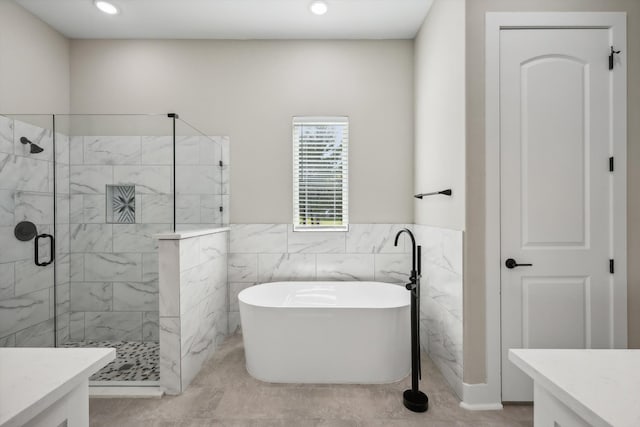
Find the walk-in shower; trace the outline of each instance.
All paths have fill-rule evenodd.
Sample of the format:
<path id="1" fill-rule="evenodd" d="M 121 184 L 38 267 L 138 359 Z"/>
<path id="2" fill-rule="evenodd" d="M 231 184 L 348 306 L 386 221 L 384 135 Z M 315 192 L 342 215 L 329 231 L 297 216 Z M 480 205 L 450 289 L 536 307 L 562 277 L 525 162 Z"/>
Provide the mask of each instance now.
<path id="1" fill-rule="evenodd" d="M 223 138 L 206 136 L 174 114 L 152 115 L 0 115 L 0 346 L 116 347 L 117 359 L 91 379 L 121 385 L 153 385 L 159 380 L 158 357 L 159 322 L 158 317 L 158 262 L 156 234 L 174 230 L 218 227 L 227 224 L 228 183 L 227 141 Z M 24 239 L 17 239 L 16 224 L 32 223 L 34 230 L 22 225 Z"/>

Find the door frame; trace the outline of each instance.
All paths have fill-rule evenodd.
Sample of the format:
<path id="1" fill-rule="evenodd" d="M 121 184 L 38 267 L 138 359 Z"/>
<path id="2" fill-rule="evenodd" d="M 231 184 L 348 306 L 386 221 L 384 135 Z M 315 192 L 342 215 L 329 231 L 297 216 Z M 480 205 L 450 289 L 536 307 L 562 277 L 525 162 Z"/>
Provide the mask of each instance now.
<path id="1" fill-rule="evenodd" d="M 609 183 L 612 189 L 613 223 L 611 232 L 613 247 L 611 258 L 615 258 L 615 271 L 612 284 L 612 348 L 627 348 L 627 189 L 626 161 L 627 157 L 627 75 L 626 12 L 488 12 L 486 16 L 485 61 L 485 190 L 485 244 L 486 374 L 487 382 L 484 386 L 483 403 L 501 407 L 502 398 L 501 345 L 501 248 L 500 237 L 501 229 L 500 206 L 501 201 L 500 166 L 500 31 L 504 29 L 529 28 L 600 28 L 609 30 L 610 43 L 622 52 L 616 59 L 617 72 L 609 74 L 613 97 L 612 104 L 613 122 L 610 141 L 610 152 L 615 153 L 615 170 Z M 604 51 L 603 61 L 608 60 Z"/>

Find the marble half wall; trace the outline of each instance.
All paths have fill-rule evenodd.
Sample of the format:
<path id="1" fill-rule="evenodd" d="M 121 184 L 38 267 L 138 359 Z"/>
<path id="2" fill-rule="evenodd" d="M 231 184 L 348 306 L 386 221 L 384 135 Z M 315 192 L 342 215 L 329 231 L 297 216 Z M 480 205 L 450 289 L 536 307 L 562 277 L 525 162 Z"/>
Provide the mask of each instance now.
<path id="1" fill-rule="evenodd" d="M 395 235 L 403 228 L 413 226 L 406 224 L 350 224 L 348 232 L 294 232 L 292 224 L 231 224 L 230 249 L 228 267 L 229 295 L 229 330 L 232 334 L 238 329 L 240 321 L 237 295 L 242 290 L 255 284 L 279 281 L 310 281 L 317 280 L 340 281 L 376 281 L 402 284 L 407 283 L 411 267 L 410 242 L 404 233 L 397 248 L 394 244 Z"/>
<path id="2" fill-rule="evenodd" d="M 463 231 L 420 225 L 414 225 L 414 233 L 418 244 L 422 245 L 422 268 L 420 316 L 421 322 L 421 345 L 442 373 L 449 384 L 460 398 L 462 397 L 463 377 L 463 256 Z"/>
<path id="3" fill-rule="evenodd" d="M 206 361 L 227 336 L 228 329 L 227 320 L 227 273 L 228 229 L 218 229 L 166 234 L 159 236 L 159 282 L 160 296 L 159 300 L 160 320 L 160 384 L 166 394 L 180 394 L 186 389 Z"/>

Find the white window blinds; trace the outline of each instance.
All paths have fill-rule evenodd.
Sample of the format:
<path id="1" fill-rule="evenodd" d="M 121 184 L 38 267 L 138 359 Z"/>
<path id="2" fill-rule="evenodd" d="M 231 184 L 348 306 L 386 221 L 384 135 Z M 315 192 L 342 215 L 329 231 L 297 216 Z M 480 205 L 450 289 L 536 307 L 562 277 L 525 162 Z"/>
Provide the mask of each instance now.
<path id="1" fill-rule="evenodd" d="M 293 117 L 293 220 L 294 230 L 326 230 L 346 231 L 348 226 L 348 117 Z"/>

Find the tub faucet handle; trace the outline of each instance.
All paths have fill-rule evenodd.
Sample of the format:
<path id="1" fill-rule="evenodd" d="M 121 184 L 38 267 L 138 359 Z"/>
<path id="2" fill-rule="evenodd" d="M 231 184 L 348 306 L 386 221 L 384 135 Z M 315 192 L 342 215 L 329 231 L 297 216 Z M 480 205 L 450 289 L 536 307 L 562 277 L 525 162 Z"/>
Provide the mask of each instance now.
<path id="1" fill-rule="evenodd" d="M 411 270 L 409 280 L 410 278 L 410 282 L 414 284 L 416 283 L 419 276 L 417 271 L 415 270 Z"/>

